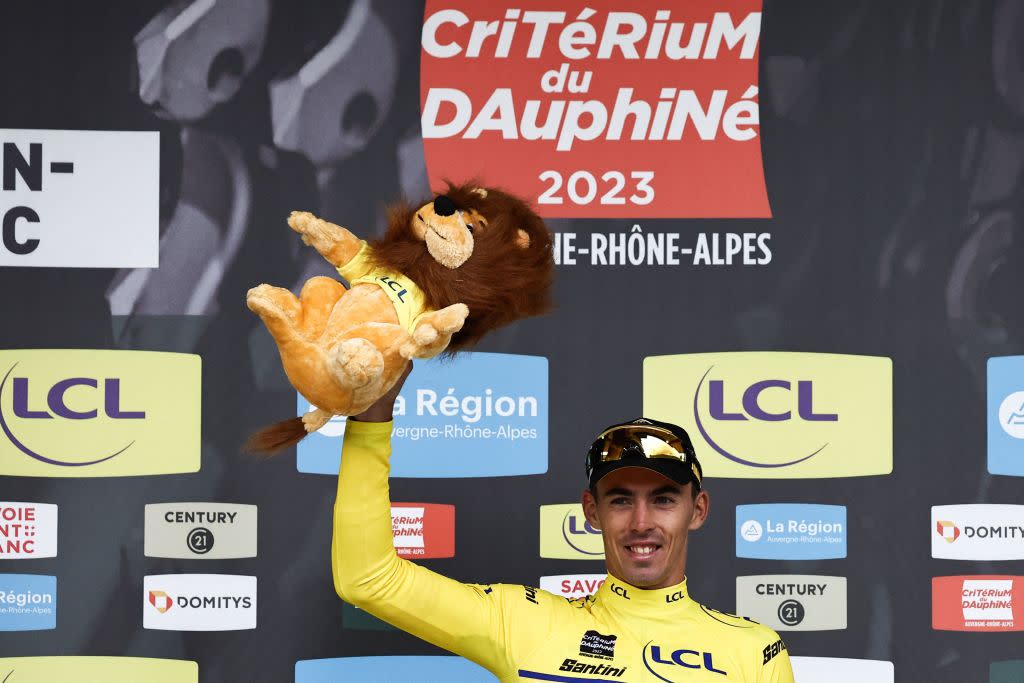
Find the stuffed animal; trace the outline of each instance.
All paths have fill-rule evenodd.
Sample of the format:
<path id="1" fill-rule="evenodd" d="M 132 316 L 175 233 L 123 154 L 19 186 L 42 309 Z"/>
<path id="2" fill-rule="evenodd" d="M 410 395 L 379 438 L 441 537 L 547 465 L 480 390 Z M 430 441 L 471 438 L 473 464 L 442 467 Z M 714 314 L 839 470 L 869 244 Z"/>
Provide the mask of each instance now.
<path id="1" fill-rule="evenodd" d="M 494 188 L 450 184 L 444 193 L 416 208 L 404 203 L 390 208 L 387 230 L 383 238 L 368 244 L 341 227 L 306 212 L 293 212 L 287 222 L 306 244 L 314 247 L 349 283 L 349 289 L 333 278 L 318 276 L 306 281 L 298 298 L 286 289 L 262 284 L 248 291 L 247 306 L 261 318 L 278 346 L 284 369 L 291 383 L 317 410 L 259 431 L 249 440 L 248 449 L 269 452 L 289 446 L 325 425 L 334 415 L 353 415 L 364 411 L 393 386 L 411 359 L 456 353 L 470 346 L 492 330 L 519 319 L 549 310 L 553 263 L 550 234 L 544 223 L 524 201 Z"/>

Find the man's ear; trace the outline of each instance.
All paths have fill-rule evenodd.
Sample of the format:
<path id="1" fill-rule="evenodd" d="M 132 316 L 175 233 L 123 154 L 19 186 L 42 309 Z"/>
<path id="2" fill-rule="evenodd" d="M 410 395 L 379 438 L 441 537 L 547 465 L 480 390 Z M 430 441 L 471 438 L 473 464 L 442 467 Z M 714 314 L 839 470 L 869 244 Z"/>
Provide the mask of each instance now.
<path id="1" fill-rule="evenodd" d="M 710 495 L 702 489 L 697 495 L 694 500 L 693 512 L 689 526 L 689 530 L 693 531 L 698 529 L 704 525 L 710 511 Z"/>
<path id="2" fill-rule="evenodd" d="M 529 234 L 522 229 L 518 229 L 515 241 L 516 246 L 521 249 L 525 249 L 529 247 L 530 243 L 531 243 Z"/>
<path id="3" fill-rule="evenodd" d="M 584 514 L 587 521 L 595 530 L 600 530 L 600 525 L 597 514 L 597 502 L 593 493 L 588 488 L 583 490 L 581 502 Z"/>

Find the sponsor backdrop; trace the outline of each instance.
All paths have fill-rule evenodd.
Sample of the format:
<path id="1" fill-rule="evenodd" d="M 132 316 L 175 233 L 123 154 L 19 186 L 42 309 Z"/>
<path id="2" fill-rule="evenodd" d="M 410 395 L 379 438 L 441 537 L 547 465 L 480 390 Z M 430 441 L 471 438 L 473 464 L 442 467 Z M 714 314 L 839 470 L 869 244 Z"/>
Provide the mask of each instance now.
<path id="1" fill-rule="evenodd" d="M 8 59 L 0 129 L 0 593 L 0 679 L 199 682 L 371 680 L 493 681 L 487 672 L 401 633 L 335 597 L 330 572 L 331 516 L 345 420 L 334 420 L 295 450 L 271 459 L 244 456 L 239 445 L 258 426 L 313 408 L 289 388 L 268 333 L 244 305 L 245 290 L 262 281 L 293 285 L 330 270 L 283 222 L 293 208 L 315 211 L 370 239 L 381 233 L 389 200 L 428 197 L 442 179 L 477 177 L 530 198 L 555 234 L 557 311 L 504 329 L 453 362 L 419 362 L 399 401 L 392 486 L 395 545 L 400 554 L 462 581 L 523 583 L 571 598 L 595 591 L 604 578 L 602 538 L 580 515 L 584 452 L 601 427 L 644 413 L 690 430 L 714 501 L 710 521 L 691 541 L 689 590 L 707 605 L 763 621 L 782 631 L 800 681 L 1023 681 L 1024 590 L 1024 237 L 1018 223 L 1024 194 L 1024 13 L 1014 0 L 879 3 L 737 0 L 675 2 L 267 0 L 143 1 L 4 3 L 0 19 Z"/>

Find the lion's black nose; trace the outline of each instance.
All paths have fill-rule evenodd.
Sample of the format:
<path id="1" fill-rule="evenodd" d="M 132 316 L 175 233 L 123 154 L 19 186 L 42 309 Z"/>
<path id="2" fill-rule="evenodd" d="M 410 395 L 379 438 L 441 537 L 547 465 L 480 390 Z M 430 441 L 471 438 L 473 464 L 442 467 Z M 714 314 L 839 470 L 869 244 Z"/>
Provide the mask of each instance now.
<path id="1" fill-rule="evenodd" d="M 456 211 L 456 205 L 450 198 L 444 195 L 440 195 L 435 198 L 433 202 L 434 211 L 437 215 L 445 217 L 453 215 Z"/>

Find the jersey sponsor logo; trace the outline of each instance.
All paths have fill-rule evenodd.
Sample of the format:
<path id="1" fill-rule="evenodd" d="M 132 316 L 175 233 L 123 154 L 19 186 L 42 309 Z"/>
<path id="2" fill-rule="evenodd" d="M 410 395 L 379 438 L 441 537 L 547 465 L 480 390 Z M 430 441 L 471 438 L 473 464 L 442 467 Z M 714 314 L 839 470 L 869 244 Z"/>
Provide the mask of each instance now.
<path id="1" fill-rule="evenodd" d="M 570 658 L 565 658 L 557 670 L 561 671 L 582 674 L 586 674 L 616 677 L 622 677 L 628 668 L 624 666 L 618 667 L 608 664 L 598 664 L 583 662 Z M 568 679 L 554 678 L 549 675 L 520 671 L 520 675 L 526 674 L 526 678 L 546 680 L 577 680 L 575 679 Z M 579 679 L 582 680 L 597 680 L 595 679 Z"/>
<path id="2" fill-rule="evenodd" d="M 455 552 L 455 506 L 445 504 L 403 503 L 392 503 L 391 510 L 394 546 L 399 556 L 422 559 L 454 557 Z"/>
<path id="3" fill-rule="evenodd" d="M 589 596 L 597 592 L 597 591 L 607 578 L 607 574 L 578 574 L 574 575 L 563 575 L 541 576 L 539 583 L 541 589 L 558 596 L 573 599 Z"/>
<path id="4" fill-rule="evenodd" d="M 189 354 L 99 350 L 0 350 L 0 475 L 67 477 L 124 476 L 194 472 L 200 468 L 200 400 L 201 364 L 199 356 Z"/>
<path id="5" fill-rule="evenodd" d="M 847 582 L 846 577 L 810 575 L 758 575 L 737 577 L 736 584 L 736 597 L 737 611 L 778 631 L 806 631 L 839 630 L 847 628 Z"/>
<path id="6" fill-rule="evenodd" d="M 846 558 L 847 552 L 847 520 L 846 507 L 837 505 L 793 504 L 757 504 L 753 505 L 738 505 L 736 509 L 736 555 L 743 558 L 793 560 Z"/>
<path id="7" fill-rule="evenodd" d="M 605 556 L 601 532 L 587 522 L 580 503 L 573 504 L 557 504 L 540 506 L 540 556 L 544 558 L 565 559 L 601 559 Z"/>
<path id="8" fill-rule="evenodd" d="M 159 132 L 143 132 L 3 129 L 0 134 L 4 167 L 0 211 L 0 266 L 119 268 L 128 267 L 154 268 L 158 267 L 159 211 Z"/>
<path id="9" fill-rule="evenodd" d="M 48 656 L 44 657 L 10 657 L 0 658 L 0 678 L 4 683 L 50 683 L 56 681 L 102 681 L 106 683 L 137 683 L 142 680 L 148 683 L 198 683 L 198 666 L 196 662 L 180 660 L 129 657 Z"/>
<path id="10" fill-rule="evenodd" d="M 764 648 L 762 652 L 763 660 L 762 664 L 766 665 L 781 652 L 787 650 L 787 648 L 783 640 L 779 639 Z"/>
<path id="11" fill-rule="evenodd" d="M 57 597 L 56 576 L 29 574 L 0 574 L 0 631 L 48 630 L 56 628 L 57 608 Z"/>
<path id="12" fill-rule="evenodd" d="M 687 676 L 687 670 L 704 670 L 712 673 L 728 676 L 728 671 L 715 665 L 713 652 L 683 647 L 666 646 L 650 641 L 644 646 L 642 656 L 643 662 L 648 671 L 658 679 L 670 683 L 682 680 Z"/>
<path id="13" fill-rule="evenodd" d="M 791 657 L 794 679 L 799 682 L 808 682 L 827 681 L 831 683 L 894 683 L 895 679 L 893 663 L 887 661 L 839 658 L 813 657 Z"/>
<path id="14" fill-rule="evenodd" d="M 892 364 L 890 358 L 811 353 L 743 352 L 646 357 L 644 363 L 644 414 L 686 426 L 691 433 L 706 476 L 742 478 L 825 478 L 889 474 L 892 469 Z"/>
<path id="15" fill-rule="evenodd" d="M 1024 560 L 1024 505 L 1011 505 L 981 504 L 977 505 L 961 505 L 933 506 L 931 515 L 932 525 L 931 541 L 932 557 L 943 559 L 978 560 Z"/>
<path id="16" fill-rule="evenodd" d="M 295 683 L 335 683 L 339 681 L 444 681 L 448 683 L 493 683 L 495 676 L 482 667 L 462 657 L 450 656 L 367 656 L 326 659 L 300 660 L 295 664 Z"/>
<path id="17" fill-rule="evenodd" d="M 614 659 L 615 647 L 617 635 L 605 635 L 601 634 L 595 630 L 588 630 L 582 635 L 579 651 L 579 655 L 587 657 L 610 660 Z"/>
<path id="18" fill-rule="evenodd" d="M 991 632 L 1024 630 L 1024 577 L 1010 576 L 977 575 L 973 576 L 954 576 L 932 577 L 932 629 L 939 630 Z"/>
<path id="19" fill-rule="evenodd" d="M 987 421 L 988 471 L 993 474 L 1024 476 L 1024 356 L 1007 356 L 987 359 Z"/>
<path id="20" fill-rule="evenodd" d="M 253 576 L 210 574 L 168 574 L 145 576 L 143 594 L 143 627 L 147 629 L 186 631 L 214 631 L 256 629 L 257 578 Z"/>
<path id="21" fill-rule="evenodd" d="M 545 357 L 475 352 L 462 354 L 451 360 L 431 360 L 417 363 L 396 401 L 394 412 L 396 419 L 392 438 L 391 477 L 479 477 L 536 474 L 547 472 L 548 462 L 548 363 Z M 335 418 L 320 430 L 301 441 L 296 449 L 298 471 L 337 476 L 340 465 L 344 418 Z M 298 395 L 297 414 L 302 415 L 314 408 Z"/>
<path id="22" fill-rule="evenodd" d="M 58 505 L 52 504 L 17 502 L 0 502 L 0 559 L 27 559 L 57 557 L 57 539 Z"/>
<path id="23" fill-rule="evenodd" d="M 486 169 L 472 166 L 472 160 L 502 159 L 503 182 L 512 192 L 530 198 L 546 217 L 771 217 L 761 160 L 758 94 L 758 53 L 762 3 L 758 0 L 665 5 L 649 0 L 608 2 L 592 8 L 558 0 L 524 9 L 512 2 L 482 3 L 471 0 L 428 0 L 421 37 L 421 126 L 431 186 L 440 185 L 451 168 L 461 168 L 469 177 Z M 492 76 L 503 73 L 500 84 Z"/>
<path id="24" fill-rule="evenodd" d="M 993 662 L 990 664 L 989 683 L 1018 683 L 1024 679 L 1024 660 L 1010 660 L 1006 661 Z"/>
<path id="25" fill-rule="evenodd" d="M 257 506 L 249 505 L 207 502 L 184 502 L 178 503 L 149 504 L 145 506 L 145 530 L 144 553 L 146 557 L 157 557 L 187 559 L 230 559 L 255 557 L 257 553 Z"/>

